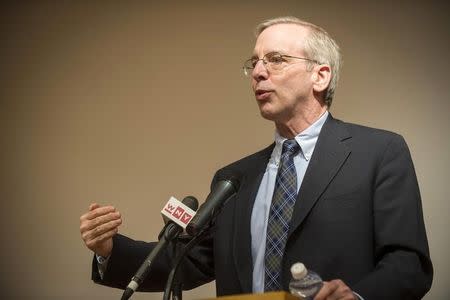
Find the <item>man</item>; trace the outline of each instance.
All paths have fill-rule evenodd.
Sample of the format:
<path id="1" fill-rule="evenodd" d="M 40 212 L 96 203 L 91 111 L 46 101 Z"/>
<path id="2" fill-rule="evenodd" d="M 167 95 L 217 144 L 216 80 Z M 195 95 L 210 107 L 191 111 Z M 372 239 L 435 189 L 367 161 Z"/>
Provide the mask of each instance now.
<path id="1" fill-rule="evenodd" d="M 228 201 L 219 215 L 209 238 L 191 252 L 181 271 L 181 280 L 187 290 L 216 278 L 217 295 L 287 290 L 290 277 L 289 266 L 298 261 L 320 274 L 326 282 L 314 299 L 419 299 L 430 289 L 433 273 L 423 220 L 419 190 L 409 151 L 402 137 L 393 133 L 342 122 L 333 118 L 328 111 L 332 101 L 338 78 L 340 62 L 339 48 L 330 36 L 320 27 L 291 17 L 268 20 L 257 27 L 257 39 L 252 58 L 245 62 L 244 72 L 251 77 L 253 91 L 262 116 L 274 122 L 276 128 L 275 143 L 218 171 L 213 181 L 213 185 L 222 172 L 236 171 L 242 175 L 240 188 L 236 196 Z M 134 241 L 116 233 L 121 222 L 120 215 L 113 207 L 92 204 L 88 212 L 81 217 L 81 232 L 87 247 L 97 254 L 93 264 L 93 278 L 96 282 L 115 287 L 124 288 L 154 244 Z M 174 251 L 170 250 L 154 265 L 152 279 L 144 283 L 143 290 L 162 290 Z"/>

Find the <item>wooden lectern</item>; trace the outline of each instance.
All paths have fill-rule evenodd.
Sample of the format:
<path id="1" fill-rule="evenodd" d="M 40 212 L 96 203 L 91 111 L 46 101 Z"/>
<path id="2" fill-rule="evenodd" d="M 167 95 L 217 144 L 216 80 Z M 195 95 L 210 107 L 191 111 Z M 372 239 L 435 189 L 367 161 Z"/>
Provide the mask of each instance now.
<path id="1" fill-rule="evenodd" d="M 206 300 L 302 300 L 303 298 L 295 296 L 286 292 L 266 292 L 268 293 L 249 294 L 245 294 L 230 296 L 224 296 L 216 298 L 211 298 Z"/>

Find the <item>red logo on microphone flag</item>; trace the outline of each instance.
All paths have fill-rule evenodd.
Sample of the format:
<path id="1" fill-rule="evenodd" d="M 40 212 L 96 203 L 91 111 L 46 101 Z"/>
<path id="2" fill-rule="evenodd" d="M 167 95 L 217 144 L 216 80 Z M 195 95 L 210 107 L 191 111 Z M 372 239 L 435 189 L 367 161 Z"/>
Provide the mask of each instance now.
<path id="1" fill-rule="evenodd" d="M 166 203 L 168 204 L 164 207 L 164 211 L 165 210 L 170 213 L 173 213 L 176 207 L 177 206 L 172 205 L 171 203 Z"/>
<path id="2" fill-rule="evenodd" d="M 179 205 L 179 208 L 178 206 L 172 214 L 174 216 L 178 219 L 181 219 L 181 217 L 183 214 L 185 210 L 181 207 Z"/>
<path id="3" fill-rule="evenodd" d="M 180 226 L 185 229 L 187 225 L 191 220 L 196 213 L 196 212 L 172 196 L 165 205 L 161 211 L 163 218 L 167 218 L 166 222 L 169 220 L 174 222 Z"/>
<path id="4" fill-rule="evenodd" d="M 192 218 L 192 214 L 191 216 L 190 214 L 186 212 L 181 216 L 181 220 L 180 218 L 181 222 L 182 222 L 187 225 Z"/>

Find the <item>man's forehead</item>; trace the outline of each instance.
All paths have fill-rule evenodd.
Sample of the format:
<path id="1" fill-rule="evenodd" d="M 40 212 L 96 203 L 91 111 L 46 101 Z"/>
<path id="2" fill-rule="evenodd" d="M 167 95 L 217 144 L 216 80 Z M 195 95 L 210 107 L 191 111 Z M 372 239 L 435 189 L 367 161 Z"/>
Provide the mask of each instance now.
<path id="1" fill-rule="evenodd" d="M 266 54 L 266 53 L 275 51 L 279 52 L 302 51 L 304 43 L 305 38 L 308 34 L 308 28 L 298 24 L 275 24 L 265 29 L 261 32 L 257 38 L 253 54 L 257 56 L 262 53 Z"/>

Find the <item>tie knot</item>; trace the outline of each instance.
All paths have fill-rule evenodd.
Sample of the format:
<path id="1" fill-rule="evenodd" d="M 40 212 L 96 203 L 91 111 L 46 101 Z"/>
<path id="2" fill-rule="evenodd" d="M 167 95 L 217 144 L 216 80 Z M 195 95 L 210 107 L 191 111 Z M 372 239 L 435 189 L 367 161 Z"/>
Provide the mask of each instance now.
<path id="1" fill-rule="evenodd" d="M 285 153 L 290 155 L 295 154 L 300 150 L 300 146 L 299 145 L 295 139 L 291 139 L 284 141 L 282 151 L 283 154 L 286 154 Z"/>

